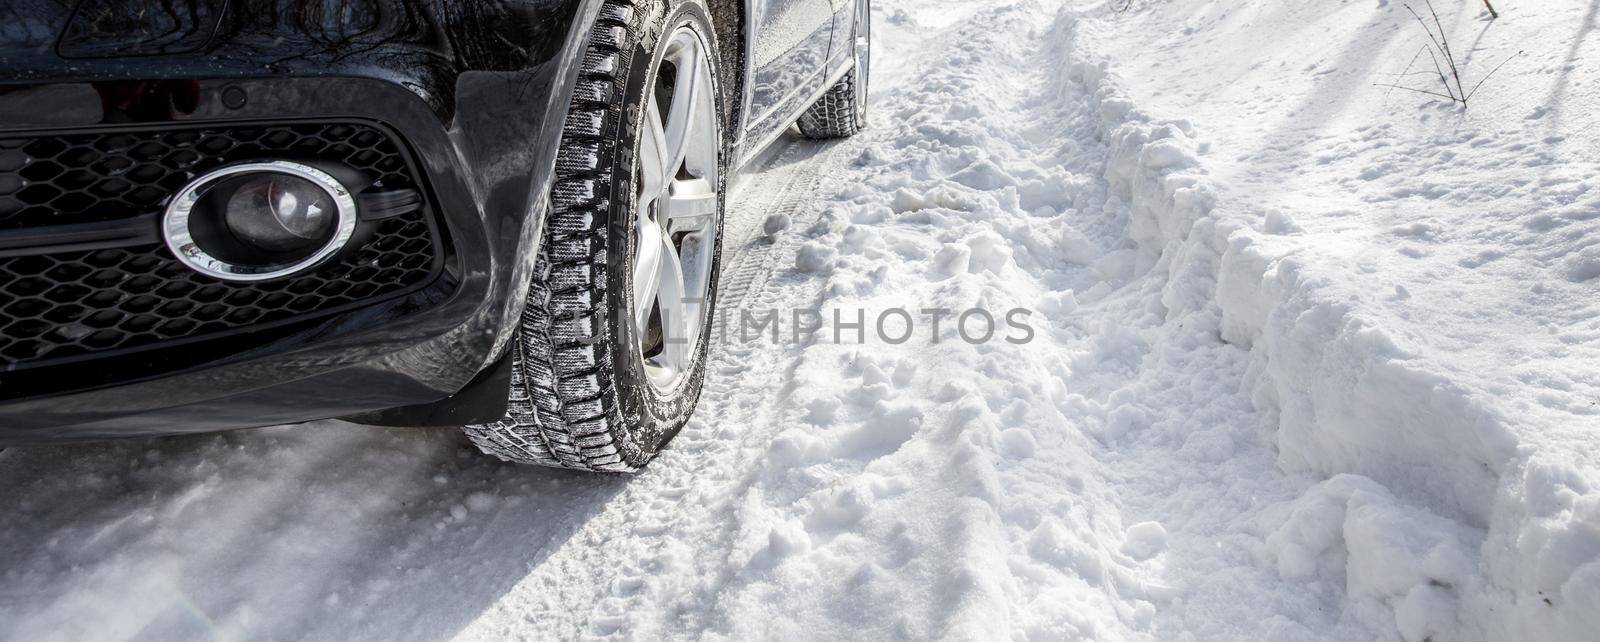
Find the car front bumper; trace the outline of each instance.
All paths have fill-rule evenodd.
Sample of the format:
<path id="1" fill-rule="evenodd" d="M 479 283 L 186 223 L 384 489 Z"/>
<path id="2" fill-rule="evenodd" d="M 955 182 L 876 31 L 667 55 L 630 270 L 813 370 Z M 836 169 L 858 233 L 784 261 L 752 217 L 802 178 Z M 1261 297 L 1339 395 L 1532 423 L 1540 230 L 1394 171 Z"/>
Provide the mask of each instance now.
<path id="1" fill-rule="evenodd" d="M 209 56 L 161 56 L 83 61 L 0 43 L 0 57 L 17 64 L 0 73 L 0 138 L 44 131 L 82 133 L 130 128 L 240 127 L 271 123 L 361 122 L 394 133 L 415 163 L 437 236 L 438 270 L 399 293 L 343 307 L 338 313 L 285 321 L 266 328 L 139 349 L 40 367 L 17 361 L 0 363 L 0 445 L 226 430 L 373 413 L 448 399 L 484 372 L 503 354 L 526 294 L 573 72 L 571 43 L 598 3 L 572 0 L 525 8 L 518 59 L 473 60 L 460 53 L 461 42 L 387 43 L 346 55 L 314 48 L 297 56 L 278 50 L 265 68 L 249 50 L 261 34 L 213 42 Z M 130 84 L 153 79 L 184 94 L 164 97 L 154 109 L 110 100 Z M 0 280 L 28 276 L 0 272 Z"/>

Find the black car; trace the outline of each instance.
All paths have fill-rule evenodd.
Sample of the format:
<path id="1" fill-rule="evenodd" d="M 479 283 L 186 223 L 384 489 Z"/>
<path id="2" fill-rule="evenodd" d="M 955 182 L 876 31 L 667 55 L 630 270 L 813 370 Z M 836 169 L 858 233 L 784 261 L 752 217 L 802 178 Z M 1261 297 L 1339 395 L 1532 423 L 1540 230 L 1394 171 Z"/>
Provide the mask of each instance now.
<path id="1" fill-rule="evenodd" d="M 792 126 L 813 139 L 850 136 L 865 124 L 869 0 L 6 0 L 0 8 L 0 445 L 212 431 L 332 418 L 392 426 L 462 425 L 483 450 L 509 460 L 601 471 L 633 471 L 646 464 L 688 419 L 700 392 L 716 293 L 726 178 Z"/>

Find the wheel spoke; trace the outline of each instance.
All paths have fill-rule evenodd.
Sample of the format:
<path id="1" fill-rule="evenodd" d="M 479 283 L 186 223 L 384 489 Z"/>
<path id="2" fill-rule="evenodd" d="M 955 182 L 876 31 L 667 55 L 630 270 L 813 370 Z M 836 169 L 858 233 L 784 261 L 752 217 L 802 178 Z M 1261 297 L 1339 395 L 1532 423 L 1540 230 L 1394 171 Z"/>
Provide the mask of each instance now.
<path id="1" fill-rule="evenodd" d="M 640 215 L 637 220 L 638 243 L 633 272 L 634 326 L 637 333 L 642 334 L 647 330 L 651 312 L 657 307 L 658 290 L 662 275 L 663 262 L 668 258 L 662 254 L 667 241 L 660 227 L 649 215 Z M 675 255 L 671 259 L 675 265 L 678 261 Z"/>
<path id="2" fill-rule="evenodd" d="M 642 214 L 662 193 L 671 177 L 668 173 L 669 153 L 669 145 L 666 135 L 664 121 L 655 100 L 646 100 L 648 105 L 640 145 L 640 195 L 638 206 Z M 676 173 L 675 166 L 670 172 Z"/>
<path id="3" fill-rule="evenodd" d="M 664 129 L 666 144 L 664 158 L 670 162 L 664 167 L 663 185 L 674 179 L 688 152 L 689 143 L 700 104 L 699 94 L 702 90 L 700 78 L 702 64 L 699 47 L 685 44 L 682 53 L 676 61 L 678 83 L 673 93 L 670 109 L 666 119 Z"/>
<path id="4" fill-rule="evenodd" d="M 688 153 L 700 102 L 702 64 L 699 47 L 687 42 L 676 46 L 676 52 L 669 50 L 667 60 L 675 63 L 677 83 L 665 114 L 661 112 L 660 101 L 653 97 L 645 101 L 647 105 L 640 155 L 641 178 L 640 201 L 645 204 L 659 197 L 677 176 Z"/>
<path id="5" fill-rule="evenodd" d="M 663 349 L 664 365 L 677 371 L 686 369 L 689 362 L 689 346 L 697 337 L 689 333 L 691 311 L 686 296 L 683 270 L 679 256 L 668 237 L 662 237 L 661 243 L 663 256 L 658 284 L 658 299 L 663 333 Z"/>

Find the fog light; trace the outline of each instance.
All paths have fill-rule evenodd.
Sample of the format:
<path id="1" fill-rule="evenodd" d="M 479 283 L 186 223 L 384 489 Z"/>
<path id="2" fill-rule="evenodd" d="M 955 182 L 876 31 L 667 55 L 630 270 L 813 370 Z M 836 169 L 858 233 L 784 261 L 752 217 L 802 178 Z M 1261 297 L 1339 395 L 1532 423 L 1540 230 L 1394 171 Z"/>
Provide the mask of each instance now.
<path id="1" fill-rule="evenodd" d="M 307 180 L 287 175 L 245 176 L 240 184 L 232 188 L 225 207 L 225 220 L 229 229 L 243 242 L 268 252 L 296 252 L 320 244 L 332 229 L 335 216 L 332 198 L 323 188 Z"/>
<path id="2" fill-rule="evenodd" d="M 163 220 L 164 239 L 177 257 L 187 266 L 211 277 L 231 281 L 263 281 L 310 270 L 337 253 L 353 237 L 357 220 L 356 203 L 349 190 L 334 177 L 313 167 L 284 160 L 229 165 L 201 176 L 183 188 L 170 202 Z"/>

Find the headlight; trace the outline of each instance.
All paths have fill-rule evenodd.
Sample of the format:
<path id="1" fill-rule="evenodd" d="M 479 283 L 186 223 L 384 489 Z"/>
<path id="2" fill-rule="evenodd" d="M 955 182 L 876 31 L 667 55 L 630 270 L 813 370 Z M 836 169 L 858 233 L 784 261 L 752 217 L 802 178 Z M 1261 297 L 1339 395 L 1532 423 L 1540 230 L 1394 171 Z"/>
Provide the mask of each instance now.
<path id="1" fill-rule="evenodd" d="M 268 161 L 232 165 L 209 172 L 186 185 L 168 205 L 163 221 L 164 240 L 180 261 L 192 269 L 221 280 L 248 282 L 280 278 L 311 269 L 338 253 L 353 237 L 357 221 L 357 205 L 349 189 L 328 173 L 310 166 L 286 161 Z"/>

